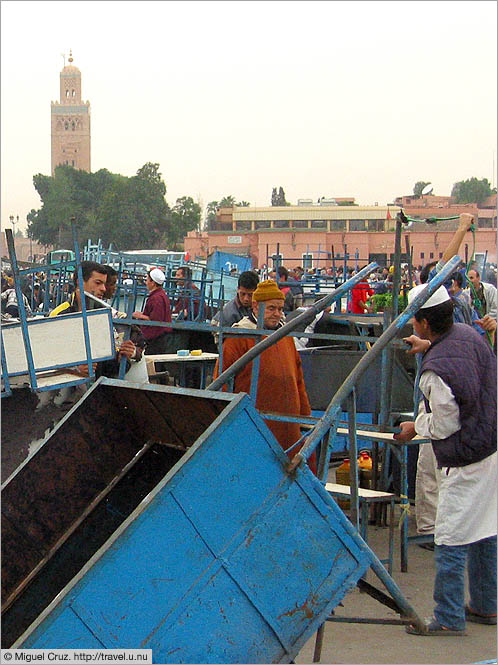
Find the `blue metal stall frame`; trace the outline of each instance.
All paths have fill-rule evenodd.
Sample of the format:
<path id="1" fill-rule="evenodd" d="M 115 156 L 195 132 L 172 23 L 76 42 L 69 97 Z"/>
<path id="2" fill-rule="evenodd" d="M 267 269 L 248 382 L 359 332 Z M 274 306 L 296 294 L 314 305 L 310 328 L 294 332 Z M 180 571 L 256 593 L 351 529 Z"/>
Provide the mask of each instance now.
<path id="1" fill-rule="evenodd" d="M 318 475 L 322 483 L 326 482 L 331 451 L 331 440 L 336 436 L 343 403 L 347 400 L 351 466 L 350 477 L 352 513 L 352 523 L 359 532 L 359 513 L 356 417 L 356 403 L 355 386 L 367 368 L 379 354 L 383 353 L 390 342 L 432 294 L 452 273 L 461 260 L 455 255 L 427 285 L 408 307 L 390 324 L 373 346 L 363 357 L 335 395 L 324 414 L 316 424 L 310 434 L 302 435 L 306 440 L 303 446 L 288 465 L 288 473 L 293 474 L 301 464 L 305 464 L 316 448 L 321 444 L 318 471 Z M 307 320 L 313 314 L 306 312 L 283 326 L 258 343 L 207 387 L 211 390 L 219 390 L 250 362 L 255 359 L 267 348 L 283 337 L 303 320 Z M 398 607 L 403 607 L 406 601 L 382 564 L 378 560 L 372 564 L 372 569 L 390 593 Z M 409 504 L 406 490 L 407 485 L 406 470 L 407 464 L 406 444 L 401 447 L 402 481 L 401 509 L 405 515 L 408 510 Z M 365 273 L 377 266 L 372 263 L 336 291 L 340 292 L 343 287 L 348 288 L 364 277 Z M 367 591 L 392 608 L 393 606 L 385 595 L 363 582 Z M 315 304 L 314 308 L 320 312 L 335 298 L 340 297 L 340 293 L 334 293 Z M 405 519 L 403 523 L 404 531 L 402 541 L 402 565 L 406 565 L 407 524 Z M 316 655 L 320 653 L 323 634 L 323 626 L 317 637 Z M 362 622 L 385 623 L 390 620 L 364 620 Z M 281 416 L 279 420 L 300 420 Z M 357 617 L 345 620 L 357 621 Z M 266 414 L 270 419 L 273 414 Z M 334 620 L 334 616 L 327 619 Z"/>
<path id="2" fill-rule="evenodd" d="M 316 478 L 304 467 L 287 474 L 288 460 L 246 395 L 150 386 L 144 391 L 139 385 L 102 378 L 84 395 L 82 402 L 90 401 L 93 393 L 103 386 L 130 393 L 171 394 L 227 401 L 227 406 L 157 485 L 18 639 L 10 648 L 122 648 L 139 646 L 154 649 L 154 662 L 203 662 L 226 663 L 253 662 L 291 662 L 324 619 L 370 566 L 382 565 Z M 395 625 L 422 622 L 392 579 L 391 586 L 399 601 L 396 608 L 403 618 L 388 620 Z M 233 432 L 244 432 L 254 446 L 236 445 Z M 229 451 L 233 464 L 220 464 L 224 451 Z M 60 430 L 67 424 L 81 404 L 56 427 Z M 231 502 L 226 503 L 226 488 L 230 485 Z M 55 487 L 51 495 L 59 496 Z"/>
<path id="3" fill-rule="evenodd" d="M 47 282 L 45 296 L 45 304 L 48 305 L 49 279 L 50 271 L 57 271 L 59 278 L 59 285 L 62 272 L 69 264 L 76 265 L 78 283 L 81 293 L 83 293 L 83 280 L 76 227 L 74 217 L 71 222 L 75 259 L 69 262 L 63 262 L 59 264 L 40 264 L 33 268 L 20 270 L 17 259 L 12 229 L 6 229 L 6 238 L 14 279 L 14 283 L 19 313 L 19 323 L 9 325 L 20 327 L 27 361 L 30 388 L 34 392 L 42 392 L 46 390 L 55 390 L 59 388 L 87 384 L 95 379 L 93 363 L 113 357 L 92 358 L 88 321 L 88 317 L 92 313 L 87 311 L 85 297 L 81 297 L 81 313 L 69 315 L 82 320 L 88 377 L 77 378 L 73 381 L 56 383 L 44 388 L 38 385 L 34 363 L 29 331 L 30 326 L 46 323 L 45 319 L 27 320 L 27 314 L 21 289 L 21 276 L 47 270 Z M 8 373 L 4 347 L 2 338 L 2 376 L 5 387 L 2 391 L 2 397 L 11 395 L 11 389 L 8 376 L 18 375 Z M 42 371 L 58 369 L 70 366 L 70 364 L 45 366 Z M 112 337 L 112 323 L 109 313 L 109 330 Z M 5 384 L 5 375 L 8 379 Z"/>

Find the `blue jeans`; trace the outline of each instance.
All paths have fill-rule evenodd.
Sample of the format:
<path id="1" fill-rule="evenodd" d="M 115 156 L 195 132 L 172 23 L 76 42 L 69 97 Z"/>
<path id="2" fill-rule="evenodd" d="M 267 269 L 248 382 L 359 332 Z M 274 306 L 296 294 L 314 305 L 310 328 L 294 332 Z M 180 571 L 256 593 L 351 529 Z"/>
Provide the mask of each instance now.
<path id="1" fill-rule="evenodd" d="M 436 619 L 441 625 L 454 630 L 463 630 L 465 626 L 465 566 L 467 561 L 470 600 L 469 605 L 474 612 L 485 615 L 497 614 L 497 537 L 494 536 L 474 543 L 458 546 L 435 545 L 435 554 L 436 574 L 434 588 L 434 600 L 436 604 L 434 615 Z"/>

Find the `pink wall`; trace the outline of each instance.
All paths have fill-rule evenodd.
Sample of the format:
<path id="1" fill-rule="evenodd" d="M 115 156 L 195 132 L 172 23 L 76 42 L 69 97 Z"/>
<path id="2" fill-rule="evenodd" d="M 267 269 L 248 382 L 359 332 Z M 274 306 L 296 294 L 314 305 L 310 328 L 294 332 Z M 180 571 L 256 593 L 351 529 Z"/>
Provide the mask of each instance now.
<path id="1" fill-rule="evenodd" d="M 253 267 L 260 267 L 266 262 L 267 246 L 269 255 L 276 253 L 278 243 L 285 261 L 293 267 L 293 262 L 297 265 L 302 262 L 302 254 L 309 251 L 318 257 L 317 250 L 330 252 L 333 245 L 335 253 L 343 254 L 343 244 L 347 245 L 348 254 L 353 255 L 358 248 L 360 258 L 364 263 L 370 253 L 391 255 L 394 251 L 394 232 L 351 232 L 347 233 L 311 231 L 306 232 L 278 231 L 263 232 L 239 235 L 243 241 L 239 244 L 230 244 L 227 238 L 238 234 L 191 233 L 185 240 L 185 250 L 190 252 L 191 256 L 205 257 L 216 249 L 237 253 L 243 250 L 253 256 Z M 413 247 L 413 261 L 415 265 L 429 263 L 431 251 L 435 260 L 439 258 L 439 254 L 445 251 L 454 231 L 412 231 L 403 233 L 401 251 L 405 251 L 405 236 L 408 236 L 410 243 Z M 488 261 L 497 263 L 497 248 L 496 229 L 479 229 L 476 234 L 476 252 L 488 252 Z M 460 250 L 464 259 L 464 244 L 468 245 L 469 257 L 473 249 L 472 235 L 468 233 Z M 320 266 L 330 264 L 321 261 Z"/>

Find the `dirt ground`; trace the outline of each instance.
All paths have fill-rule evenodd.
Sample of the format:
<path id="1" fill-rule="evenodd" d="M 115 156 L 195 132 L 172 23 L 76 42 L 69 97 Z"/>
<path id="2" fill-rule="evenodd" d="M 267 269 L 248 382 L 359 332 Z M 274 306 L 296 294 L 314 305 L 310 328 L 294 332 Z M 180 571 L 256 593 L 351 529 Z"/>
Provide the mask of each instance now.
<path id="1" fill-rule="evenodd" d="M 497 627 L 467 623 L 467 636 L 449 637 L 426 637 L 409 635 L 405 631 L 404 626 L 327 622 L 322 649 L 321 663 L 378 664 L 382 663 L 413 664 L 447 663 L 452 664 L 472 664 L 497 659 Z M 408 547 L 408 572 L 400 573 L 399 534 L 397 528 L 393 577 L 403 594 L 421 617 L 432 617 L 433 603 L 432 597 L 434 576 L 434 553 L 413 544 Z M 336 609 L 337 616 L 388 618 L 399 618 L 396 613 L 355 588 L 343 601 L 344 606 Z M 388 529 L 370 525 L 368 536 L 370 546 L 380 559 L 387 555 Z M 306 643 L 296 659 L 295 663 L 313 663 L 314 637 Z M 385 587 L 371 570 L 366 580 L 385 592 Z M 410 516 L 409 528 L 411 534 L 415 534 L 414 521 Z"/>

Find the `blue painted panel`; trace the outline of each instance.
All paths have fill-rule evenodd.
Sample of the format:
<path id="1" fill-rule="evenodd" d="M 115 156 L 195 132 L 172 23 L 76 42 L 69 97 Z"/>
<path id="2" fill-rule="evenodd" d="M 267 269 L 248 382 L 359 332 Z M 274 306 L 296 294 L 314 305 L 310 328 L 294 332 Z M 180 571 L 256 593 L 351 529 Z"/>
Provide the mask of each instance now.
<path id="1" fill-rule="evenodd" d="M 22 644 L 23 648 L 58 647 L 78 636 L 80 647 L 95 648 L 95 639 L 107 648 L 153 648 L 154 663 L 194 663 L 289 662 L 354 583 L 362 576 L 370 562 L 369 550 L 308 468 L 298 469 L 295 476 L 287 476 L 283 466 L 287 458 L 246 395 L 238 396 L 230 404 L 84 569 L 82 578 L 70 585 L 54 600 L 50 615 Z M 74 626 L 76 616 L 89 631 L 88 641 Z"/>
<path id="2" fill-rule="evenodd" d="M 282 480 L 283 465 L 287 459 L 270 431 L 253 408 L 246 403 L 246 410 L 234 412 L 212 435 L 196 453 L 196 463 L 174 489 L 174 496 L 213 550 L 218 554 L 229 540 L 242 526 L 247 519 L 275 489 Z"/>
<path id="3" fill-rule="evenodd" d="M 241 580 L 251 595 L 256 606 L 262 608 L 269 621 L 272 617 L 280 638 L 290 645 L 296 641 L 311 619 L 323 612 L 329 603 L 334 589 L 342 586 L 349 576 L 360 564 L 367 565 L 359 549 L 338 522 L 334 524 L 335 532 L 330 528 L 331 523 L 321 519 L 314 504 L 303 492 L 299 484 L 291 481 L 283 487 L 276 502 L 250 531 L 248 536 L 230 559 L 229 570 L 234 577 Z"/>
<path id="4" fill-rule="evenodd" d="M 236 266 L 239 273 L 246 271 L 251 270 L 252 264 L 251 258 L 229 253 L 219 251 L 215 251 L 207 258 L 206 266 L 209 270 L 230 272 L 231 267 Z"/>
<path id="5" fill-rule="evenodd" d="M 349 441 L 347 436 L 338 434 L 334 439 L 331 449 L 332 452 L 344 452 L 346 455 L 349 448 Z M 373 414 L 366 412 L 357 412 L 357 421 L 358 429 L 361 429 L 361 424 L 373 424 Z M 369 439 L 362 440 L 358 440 L 358 450 L 371 450 L 373 446 L 373 441 Z M 312 416 L 319 418 L 324 415 L 324 411 L 312 410 Z M 346 421 L 347 421 L 348 416 L 347 412 L 341 412 L 340 419 Z"/>
<path id="6" fill-rule="evenodd" d="M 37 632 L 37 638 L 34 642 L 27 640 L 23 648 L 49 649 L 59 648 L 62 649 L 100 649 L 104 648 L 104 644 L 97 639 L 71 608 L 66 605 L 52 613 L 52 614 L 43 624 L 43 628 Z"/>
<path id="7" fill-rule="evenodd" d="M 108 648 L 135 648 L 150 634 L 168 618 L 169 613 L 214 561 L 214 557 L 170 494 L 165 492 L 157 496 L 144 517 L 136 522 L 110 549 L 106 556 L 105 567 L 97 567 L 71 605 L 74 610 Z"/>
<path id="8" fill-rule="evenodd" d="M 223 568 L 207 582 L 207 584 L 177 618 L 174 623 L 164 624 L 144 647 L 153 649 L 154 661 L 160 663 L 261 663 L 278 662 L 285 652 L 271 629 Z"/>

